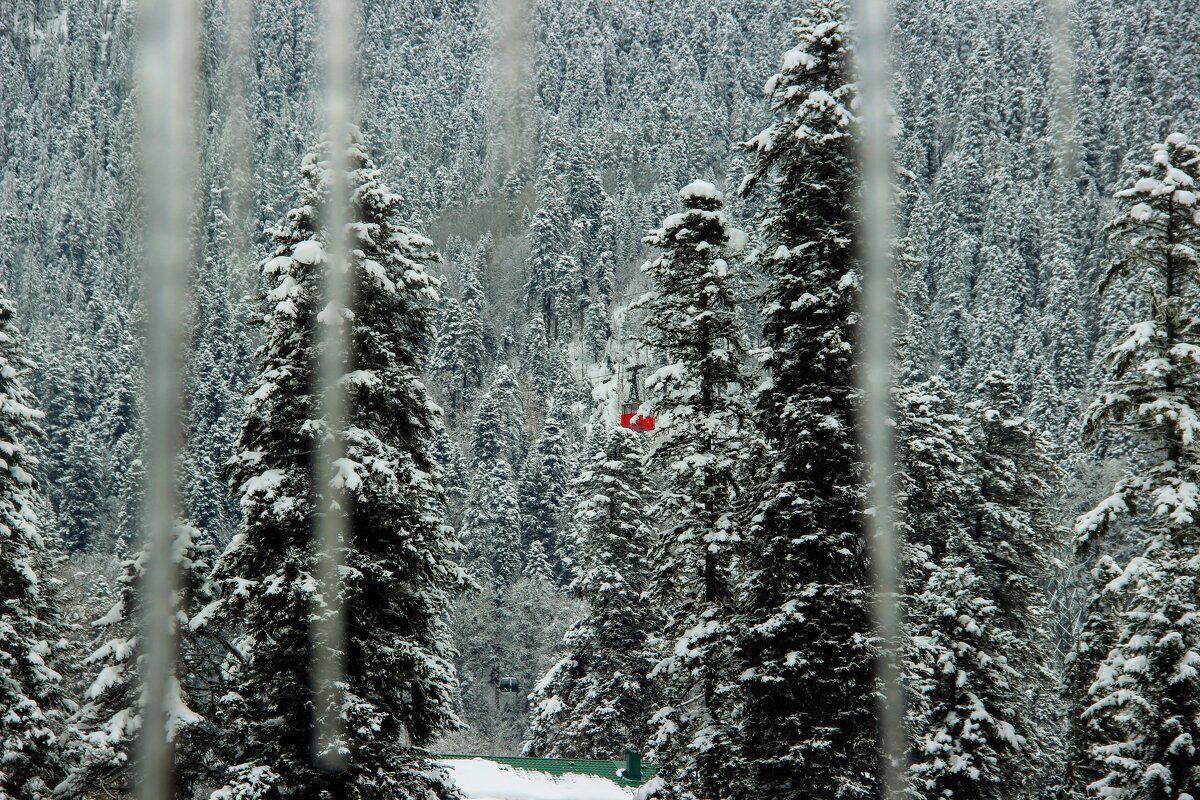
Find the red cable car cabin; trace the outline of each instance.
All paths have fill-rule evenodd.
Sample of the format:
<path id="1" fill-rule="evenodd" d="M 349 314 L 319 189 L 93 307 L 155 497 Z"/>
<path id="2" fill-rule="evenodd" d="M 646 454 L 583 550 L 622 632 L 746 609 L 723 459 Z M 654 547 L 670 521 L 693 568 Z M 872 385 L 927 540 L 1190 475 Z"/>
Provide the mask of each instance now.
<path id="1" fill-rule="evenodd" d="M 636 401 L 622 403 L 621 426 L 639 433 L 649 432 L 655 430 L 655 418 L 651 416 L 643 416 L 638 413 L 641 403 Z"/>

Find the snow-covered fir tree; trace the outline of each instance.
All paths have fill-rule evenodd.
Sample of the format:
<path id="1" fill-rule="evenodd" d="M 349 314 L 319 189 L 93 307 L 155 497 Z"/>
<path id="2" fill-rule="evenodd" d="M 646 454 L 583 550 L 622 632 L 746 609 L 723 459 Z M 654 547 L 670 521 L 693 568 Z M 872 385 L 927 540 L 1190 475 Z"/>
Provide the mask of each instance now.
<path id="1" fill-rule="evenodd" d="M 466 548 L 469 561 L 476 578 L 486 585 L 501 588 L 507 586 L 520 575 L 523 562 L 522 535 L 522 519 L 513 471 L 508 461 L 501 458 L 488 465 L 481 465 L 478 469 L 466 501 L 461 539 Z"/>
<path id="2" fill-rule="evenodd" d="M 500 365 L 494 372 L 489 389 L 477 406 L 471 427 L 473 460 L 475 464 L 490 465 L 499 459 L 507 460 L 516 467 L 524 457 L 525 445 L 525 428 L 517 378 L 507 365 Z"/>
<path id="3" fill-rule="evenodd" d="M 532 310 L 540 312 L 548 341 L 558 340 L 565 280 L 564 276 L 575 262 L 571 254 L 571 224 L 570 211 L 559 191 L 549 182 L 548 175 L 538 182 L 539 206 L 529 227 L 530 255 L 528 268 L 527 299 Z"/>
<path id="4" fill-rule="evenodd" d="M 923 796 L 1038 792 L 1044 782 L 1057 782 L 1060 771 L 1056 730 L 1059 720 L 1056 686 L 1045 658 L 1050 649 L 1040 588 L 1048 578 L 1049 544 L 1057 528 L 1049 511 L 1048 493 L 1057 474 L 1038 431 L 1015 412 L 1011 385 L 995 372 L 979 388 L 982 398 L 961 408 L 947 384 L 938 378 L 895 391 L 901 476 L 900 521 L 905 549 L 906 675 L 913 789 Z"/>
<path id="5" fill-rule="evenodd" d="M 1080 541 L 1102 545 L 1119 520 L 1133 531 L 1137 553 L 1104 591 L 1116 594 L 1118 630 L 1113 646 L 1097 670 L 1083 718 L 1093 738 L 1086 753 L 1098 777 L 1088 791 L 1121 800 L 1155 800 L 1195 795 L 1200 789 L 1195 743 L 1200 736 L 1200 610 L 1197 600 L 1198 539 L 1196 526 L 1200 464 L 1194 443 L 1200 431 L 1200 322 L 1195 311 L 1200 295 L 1200 221 L 1196 214 L 1196 192 L 1200 174 L 1200 149 L 1175 132 L 1150 148 L 1150 161 L 1139 166 L 1134 184 L 1116 193 L 1122 212 L 1109 226 L 1118 253 L 1100 284 L 1111 299 L 1125 281 L 1141 288 L 1147 296 L 1138 308 L 1142 313 L 1108 355 L 1109 373 L 1100 393 L 1086 413 L 1084 431 L 1092 442 L 1105 433 L 1128 435 L 1136 447 L 1127 475 L 1118 481 L 1111 494 L 1077 522 Z"/>
<path id="6" fill-rule="evenodd" d="M 550 408 L 544 421 L 542 432 L 534 445 L 526 462 L 518 489 L 520 500 L 521 541 L 527 552 L 535 545 L 552 567 L 552 574 L 562 575 L 561 558 L 558 551 L 564 504 L 567 500 L 568 486 L 572 476 L 572 455 L 556 408 Z"/>
<path id="7" fill-rule="evenodd" d="M 963 529 L 974 521 L 970 511 L 978 505 L 978 477 L 973 457 L 974 445 L 970 420 L 947 382 L 937 376 L 921 382 L 898 387 L 892 394 L 897 417 L 896 435 L 899 475 L 897 504 L 899 508 L 898 522 L 904 547 L 905 593 L 916 594 L 923 591 L 931 567 L 944 558 L 950 531 Z"/>
<path id="8" fill-rule="evenodd" d="M 1053 557 L 1068 539 L 1055 502 L 1061 495 L 1062 473 L 1044 433 L 1022 413 L 1015 387 L 1006 374 L 994 370 L 987 373 L 974 391 L 977 399 L 967 404 L 976 424 L 974 454 L 979 474 L 973 536 L 984 557 L 972 562 L 987 589 L 987 599 L 995 605 L 994 624 L 1000 626 L 1013 643 L 1005 655 L 1013 674 L 1012 723 L 1024 745 L 1020 759 L 1004 764 L 1004 781 L 1009 788 L 1056 780 L 1061 768 L 1060 737 L 1061 699 L 1052 659 L 1053 641 L 1045 588 L 1053 573 Z"/>
<path id="9" fill-rule="evenodd" d="M 241 657 L 233 667 L 231 691 L 224 697 L 223 733 L 231 767 L 218 797 L 424 798 L 449 793 L 422 747 L 458 724 L 454 711 L 455 680 L 445 618 L 449 593 L 463 580 L 455 562 L 459 545 L 444 521 L 444 498 L 431 452 L 440 422 L 419 378 L 438 282 L 424 268 L 435 257 L 429 241 L 397 219 L 401 197 L 387 190 L 356 132 L 348 143 L 348 185 L 355 202 L 348 229 L 355 236 L 348 270 L 354 308 L 321 315 L 329 233 L 318 221 L 330 187 L 329 145 L 321 143 L 302 160 L 301 202 L 271 234 L 277 249 L 263 264 L 265 340 L 257 355 L 257 369 L 232 469 L 233 482 L 246 522 L 217 562 L 214 577 L 224 597 L 219 617 L 234 627 Z M 311 658 L 310 620 L 326 611 L 312 577 L 318 566 L 310 545 L 320 494 L 309 455 L 331 431 L 320 415 L 321 400 L 312 387 L 320 350 L 319 326 L 345 325 L 352 361 L 344 366 L 347 408 L 343 431 L 347 457 L 319 481 L 337 481 L 346 495 L 353 540 L 342 543 L 343 580 L 340 600 L 349 623 L 340 708 L 316 708 L 308 671 Z M 350 752 L 350 766 L 334 775 L 314 766 L 310 733 L 317 715 L 336 714 L 343 722 L 344 740 L 333 744 Z"/>
<path id="10" fill-rule="evenodd" d="M 452 297 L 445 297 L 437 325 L 437 332 L 428 365 L 431 371 L 444 379 L 446 393 L 452 411 L 458 410 L 465 402 L 463 385 L 465 381 L 462 355 L 458 344 L 462 336 L 463 318 L 462 307 L 458 300 Z"/>
<path id="11" fill-rule="evenodd" d="M 770 470 L 742 550 L 744 614 L 735 630 L 741 700 L 738 718 L 742 746 L 731 796 L 739 798 L 870 798 L 877 795 L 878 746 L 874 650 L 862 514 L 865 500 L 864 467 L 855 418 L 860 402 L 853 363 L 860 279 L 856 225 L 859 182 L 857 171 L 853 33 L 840 0 L 821 0 L 792 27 L 798 44 L 784 55 L 782 69 L 765 86 L 776 121 L 745 145 L 755 159 L 742 191 L 765 190 L 762 267 L 770 277 L 763 308 L 766 381 L 759 396 L 756 420 L 770 447 Z"/>
<path id="12" fill-rule="evenodd" d="M 91 623 L 98 634 L 93 648 L 82 662 L 90 677 L 73 720 L 68 741 L 71 764 L 67 777 L 55 790 L 60 797 L 89 798 L 100 790 L 119 797 L 134 792 L 136 773 L 136 741 L 143 722 L 141 683 L 145 654 L 139 645 L 143 610 L 140 595 L 149 557 L 145 547 L 125 561 L 117 581 L 114 601 L 105 615 Z M 220 777 L 220 750 L 217 705 L 222 686 L 222 663 L 227 655 L 219 640 L 207 637 L 200 613 L 212 599 L 208 578 L 214 546 L 204 543 L 199 530 L 180 523 L 174 531 L 173 555 L 180 574 L 176 613 L 179 653 L 171 683 L 172 698 L 167 711 L 168 736 L 173 746 L 176 791 L 179 798 L 188 798 Z"/>
<path id="13" fill-rule="evenodd" d="M 0 286 L 0 455 L 0 602 L 0 708 L 4 709 L 0 722 L 0 798 L 47 798 L 65 767 L 61 741 L 68 704 L 63 685 L 64 631 L 56 601 L 57 588 L 53 575 L 53 539 L 43 532 L 40 513 L 47 505 L 39 495 L 38 462 L 32 451 L 43 434 L 40 424 L 43 416 L 25 382 L 34 363 L 26 356 L 16 322 L 16 309 L 4 288 Z"/>
<path id="14" fill-rule="evenodd" d="M 485 326 L 486 298 L 480 275 L 485 257 L 480 251 L 472 248 L 461 261 L 460 272 L 462 286 L 462 308 L 461 323 L 457 338 L 461 378 L 464 391 L 469 395 L 481 387 L 487 368 L 487 351 Z"/>
<path id="15" fill-rule="evenodd" d="M 1104 762 L 1092 758 L 1091 750 L 1097 743 L 1113 741 L 1120 734 L 1114 730 L 1110 720 L 1100 716 L 1086 713 L 1091 704 L 1090 691 L 1100 668 L 1116 641 L 1119 630 L 1118 614 L 1124 582 L 1120 580 L 1123 570 L 1111 556 L 1099 556 L 1087 574 L 1091 581 L 1091 589 L 1085 601 L 1080 628 L 1065 661 L 1063 684 L 1067 714 L 1064 755 L 1065 767 L 1062 780 L 1064 795 L 1072 800 L 1083 800 L 1090 796 L 1090 787 L 1106 773 Z"/>
<path id="16" fill-rule="evenodd" d="M 1016 642 L 1011 632 L 996 621 L 997 607 L 989 598 L 989 587 L 972 566 L 981 549 L 960 529 L 948 539 L 946 553 L 931 570 L 926 585 L 912 598 L 907 611 L 913 621 L 910 632 L 917 667 L 910 676 L 910 690 L 920 698 L 916 702 L 920 724 L 915 731 L 910 768 L 914 791 L 927 798 L 1012 796 L 1015 787 L 1006 781 L 1018 776 L 1024 741 L 1014 725 L 1019 713 L 1017 675 L 1006 657 Z"/>
<path id="17" fill-rule="evenodd" d="M 646 603 L 650 583 L 652 535 L 646 495 L 648 482 L 642 461 L 644 448 L 637 433 L 618 427 L 597 438 L 597 451 L 573 485 L 579 500 L 574 508 L 572 533 L 580 570 L 571 587 L 586 603 L 586 615 L 574 621 L 563 640 L 565 655 L 538 681 L 529 698 L 533 709 L 525 752 L 545 757 L 623 759 L 626 749 L 643 750 L 651 733 L 649 719 L 658 695 L 649 674 L 655 658 L 649 640 L 659 622 L 658 613 Z"/>
<path id="18" fill-rule="evenodd" d="M 716 795 L 731 757 L 729 691 L 731 663 L 728 623 L 733 603 L 730 571 L 733 551 L 740 539 L 741 483 L 739 473 L 749 434 L 749 410 L 744 374 L 745 339 L 736 308 L 735 270 L 729 265 L 731 231 L 723 210 L 723 197 L 713 184 L 696 180 L 678 191 L 685 209 L 669 216 L 643 240 L 660 254 L 642 267 L 653 286 L 635 305 L 646 312 L 645 342 L 664 363 L 646 379 L 647 402 L 642 412 L 657 419 L 657 428 L 650 438 L 648 461 L 662 480 L 662 492 L 652 511 L 659 526 L 653 594 L 666 616 L 658 634 L 663 652 L 655 672 L 663 686 L 665 707 L 656 714 L 655 757 L 667 762 L 671 783 L 702 798 Z"/>
<path id="19" fill-rule="evenodd" d="M 484 326 L 486 298 L 479 274 L 482 256 L 467 244 L 458 242 L 458 270 L 462 286 L 461 301 L 448 295 L 443 298 L 443 303 L 437 326 L 437 333 L 428 367 L 443 379 L 452 411 L 470 406 L 485 376 L 487 365 L 486 338 Z"/>

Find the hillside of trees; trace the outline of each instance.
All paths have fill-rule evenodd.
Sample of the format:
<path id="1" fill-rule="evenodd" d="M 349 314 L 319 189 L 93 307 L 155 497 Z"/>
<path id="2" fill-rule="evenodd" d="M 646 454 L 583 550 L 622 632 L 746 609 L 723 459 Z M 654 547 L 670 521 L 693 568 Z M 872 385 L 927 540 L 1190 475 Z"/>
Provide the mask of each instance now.
<path id="1" fill-rule="evenodd" d="M 308 624 L 333 607 L 311 585 L 320 558 L 308 546 L 319 493 L 309 459 L 329 432 L 315 378 L 329 237 L 321 213 L 334 163 L 320 120 L 320 13 L 310 0 L 258 0 L 248 60 L 235 58 L 230 4 L 202 0 L 194 207 L 180 488 L 177 706 L 170 716 L 181 798 L 454 798 L 430 752 L 619 759 L 632 748 L 661 766 L 651 797 L 697 800 L 881 798 L 878 666 L 859 366 L 862 280 L 856 31 L 843 1 L 535 0 L 515 30 L 489 0 L 381 0 L 362 4 L 349 184 L 355 193 L 352 336 L 355 363 L 345 369 L 347 462 L 337 478 L 352 503 L 342 604 L 355 621 L 347 647 L 346 708 L 313 707 Z M 897 200 L 892 398 L 908 791 L 922 798 L 1200 798 L 1200 444 L 1200 15 L 1183 0 L 1077 0 L 1062 21 L 1035 0 L 897 0 L 891 52 Z M 127 796 L 131 786 L 144 654 L 137 629 L 147 556 L 141 542 L 146 410 L 136 6 L 123 0 L 6 0 L 0 8 L 0 703 L 0 798 Z M 345 719 L 353 767 L 333 775 L 310 764 L 309 727 L 322 715 Z"/>

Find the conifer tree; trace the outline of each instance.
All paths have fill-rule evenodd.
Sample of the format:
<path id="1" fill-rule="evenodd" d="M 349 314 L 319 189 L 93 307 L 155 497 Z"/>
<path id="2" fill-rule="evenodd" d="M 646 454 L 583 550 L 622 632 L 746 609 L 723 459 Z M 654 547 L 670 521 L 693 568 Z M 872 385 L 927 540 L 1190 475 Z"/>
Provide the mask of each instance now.
<path id="1" fill-rule="evenodd" d="M 513 465 L 519 464 L 523 458 L 525 441 L 523 412 L 516 377 L 507 365 L 500 365 L 494 372 L 491 386 L 477 407 L 471 430 L 472 436 L 473 464 L 489 465 L 499 459 L 507 460 Z"/>
<path id="2" fill-rule="evenodd" d="M 532 375 L 533 388 L 539 398 L 548 405 L 555 404 L 565 413 L 575 401 L 579 399 L 579 382 L 567 349 L 567 342 L 559 341 L 550 344 L 540 356 L 540 369 Z"/>
<path id="3" fill-rule="evenodd" d="M 466 503 L 461 539 L 466 548 L 470 565 L 481 583 L 501 589 L 519 577 L 523 561 L 521 532 L 522 522 L 513 472 L 509 463 L 502 458 L 491 463 L 480 462 Z"/>
<path id="4" fill-rule="evenodd" d="M 68 706 L 62 687 L 63 630 L 56 602 L 56 587 L 52 576 L 53 556 L 47 543 L 54 540 L 42 533 L 39 510 L 45 506 L 35 474 L 39 464 L 31 449 L 43 435 L 40 423 L 43 416 L 24 380 L 35 365 L 25 356 L 15 320 L 15 306 L 0 286 L 0 453 L 0 617 L 0 708 L 4 709 L 0 724 L 0 797 L 35 798 L 47 796 L 64 769 L 60 738 Z"/>
<path id="5" fill-rule="evenodd" d="M 468 486 L 467 464 L 458 444 L 443 426 L 433 442 L 433 450 L 435 461 L 443 471 L 442 485 L 447 497 L 449 519 L 453 522 L 458 523 L 467 494 Z"/>
<path id="6" fill-rule="evenodd" d="M 1104 763 L 1091 757 L 1091 749 L 1099 743 L 1112 741 L 1115 734 L 1107 720 L 1100 716 L 1085 713 L 1091 704 L 1089 693 L 1100 668 L 1116 641 L 1119 623 L 1115 606 L 1121 600 L 1122 570 L 1110 556 L 1100 556 L 1089 572 L 1092 588 L 1086 598 L 1081 627 L 1066 658 L 1063 681 L 1067 716 L 1063 783 L 1064 795 L 1072 800 L 1083 800 L 1089 797 L 1089 787 L 1105 774 Z"/>
<path id="7" fill-rule="evenodd" d="M 980 550 L 961 530 L 952 531 L 944 557 L 931 569 L 926 585 L 909 603 L 916 668 L 910 676 L 910 690 L 917 695 L 918 720 L 910 769 L 916 793 L 928 798 L 1005 796 L 1013 786 L 1004 781 L 1018 777 L 1024 741 L 1014 724 L 1021 710 L 1017 701 L 1021 688 L 1006 655 L 1016 643 L 1012 633 L 996 621 L 997 606 L 988 599 L 988 587 L 972 567 Z"/>
<path id="8" fill-rule="evenodd" d="M 1003 782 L 1012 788 L 1027 780 L 1044 778 L 1047 771 L 1058 770 L 1055 751 L 1059 721 L 1057 679 L 1050 661 L 1052 645 L 1045 588 L 1052 574 L 1053 555 L 1066 539 L 1054 501 L 1060 494 L 1062 472 L 1053 459 L 1046 436 L 1020 412 L 1019 401 L 1010 378 L 995 370 L 988 372 L 976 388 L 976 400 L 967 405 L 976 423 L 974 455 L 979 474 L 973 537 L 982 550 L 973 567 L 987 589 L 987 598 L 995 607 L 993 623 L 1003 629 L 1013 644 L 1006 653 L 1014 690 L 1012 722 L 1024 744 L 1020 760 L 1004 764 Z"/>
<path id="9" fill-rule="evenodd" d="M 560 256 L 556 262 L 553 287 L 553 330 L 554 338 L 569 341 L 573 334 L 582 332 L 583 322 L 582 312 L 586 306 L 586 286 L 576 245 L 571 251 Z"/>
<path id="10" fill-rule="evenodd" d="M 550 584 L 554 582 L 554 568 L 544 546 L 540 540 L 534 540 L 526 549 L 521 573 L 524 578 L 534 581 Z"/>
<path id="11" fill-rule="evenodd" d="M 1177 132 L 1150 148 L 1150 162 L 1139 166 L 1135 184 L 1115 194 L 1123 211 L 1108 227 L 1119 250 L 1100 287 L 1107 292 L 1129 280 L 1148 294 L 1143 314 L 1108 354 L 1108 375 L 1100 393 L 1086 413 L 1084 431 L 1090 441 L 1107 432 L 1129 435 L 1136 447 L 1129 474 L 1118 481 L 1111 495 L 1078 520 L 1077 534 L 1084 544 L 1100 543 L 1116 521 L 1123 518 L 1136 536 L 1138 553 L 1106 590 L 1117 594 L 1118 631 L 1112 648 L 1098 669 L 1083 719 L 1095 735 L 1087 754 L 1099 777 L 1088 789 L 1116 800 L 1158 800 L 1196 795 L 1200 790 L 1195 744 L 1200 738 L 1200 610 L 1197 600 L 1197 517 L 1200 464 L 1194 442 L 1200 434 L 1200 322 L 1195 313 L 1200 294 L 1200 220 L 1196 215 L 1196 185 L 1200 177 L 1200 149 Z"/>
<path id="12" fill-rule="evenodd" d="M 605 351 L 612 334 L 612 330 L 608 312 L 607 303 L 597 295 L 588 299 L 586 303 L 583 337 L 593 361 L 598 362 Z"/>
<path id="13" fill-rule="evenodd" d="M 83 694 L 83 703 L 72 721 L 70 748 L 73 763 L 68 776 L 56 789 L 58 796 L 87 798 L 102 790 L 116 795 L 133 793 L 136 774 L 135 745 L 142 722 L 141 676 L 145 655 L 139 643 L 143 609 L 140 597 L 149 555 L 144 547 L 123 563 L 114 601 L 105 615 L 91 624 L 98 630 L 94 649 L 82 662 L 91 675 Z M 176 526 L 173 550 L 181 577 L 176 612 L 180 650 L 171 686 L 172 694 L 167 723 L 173 745 L 177 796 L 189 799 L 198 788 L 211 785 L 220 775 L 217 700 L 220 694 L 222 651 L 217 643 L 206 638 L 200 613 L 211 599 L 211 588 L 208 583 L 213 547 L 204 543 L 198 530 L 183 524 Z"/>
<path id="14" fill-rule="evenodd" d="M 727 259 L 730 230 L 723 211 L 723 197 L 712 184 L 697 180 L 679 190 L 685 211 L 670 216 L 643 240 L 661 253 L 642 268 L 654 283 L 651 291 L 636 303 L 647 312 L 645 341 L 666 363 L 646 379 L 648 401 L 642 412 L 659 420 L 648 455 L 651 465 L 663 475 L 664 492 L 654 511 L 660 526 L 654 593 L 665 610 L 665 626 L 660 633 L 664 650 L 657 671 L 664 685 L 666 707 L 657 716 L 659 730 L 655 740 L 655 757 L 667 762 L 673 783 L 702 797 L 714 796 L 722 779 L 719 771 L 730 761 L 730 712 L 727 705 L 731 660 L 726 643 L 732 603 L 730 570 L 733 550 L 739 540 L 738 512 L 742 498 L 739 470 L 746 445 L 749 409 L 743 390 L 744 335 L 736 308 L 734 276 Z"/>
<path id="15" fill-rule="evenodd" d="M 261 267 L 266 284 L 265 337 L 230 477 L 246 517 L 242 528 L 219 560 L 213 575 L 224 594 L 221 619 L 236 626 L 239 651 L 226 704 L 225 737 L 233 766 L 218 797 L 424 798 L 448 793 L 422 747 L 455 725 L 455 678 L 445 620 L 449 593 L 462 579 L 455 561 L 460 546 L 444 522 L 444 499 L 431 451 L 440 424 L 419 378 L 438 282 L 424 268 L 435 257 L 429 241 L 397 220 L 400 197 L 388 191 L 356 132 L 348 143 L 348 184 L 355 201 L 347 230 L 355 236 L 348 268 L 354 308 L 321 312 L 329 236 L 318 218 L 329 197 L 329 146 L 323 142 L 302 160 L 301 202 L 272 233 L 276 251 Z M 312 577 L 318 566 L 310 541 L 320 509 L 318 479 L 343 491 L 352 541 L 342 542 L 341 562 L 345 567 L 340 600 L 348 621 L 340 708 L 316 708 L 309 673 L 312 651 L 309 622 L 325 610 Z M 351 362 L 346 364 L 345 456 L 332 475 L 315 476 L 309 455 L 330 432 L 313 379 L 320 355 L 319 326 L 345 325 Z M 335 774 L 315 767 L 310 733 L 319 714 L 341 717 L 348 767 Z"/>
<path id="16" fill-rule="evenodd" d="M 482 383 L 486 372 L 487 360 L 485 327 L 486 297 L 479 276 L 479 256 L 473 248 L 459 241 L 459 271 L 463 287 L 461 301 L 449 296 L 444 299 L 429 365 L 432 371 L 443 377 L 452 409 L 456 410 L 470 405 Z"/>
<path id="17" fill-rule="evenodd" d="M 472 249 L 460 265 L 460 270 L 463 286 L 460 329 L 457 335 L 457 345 L 464 392 L 469 395 L 481 387 L 487 369 L 484 324 L 486 298 L 480 278 L 480 256 Z"/>
<path id="18" fill-rule="evenodd" d="M 957 404 L 948 384 L 936 377 L 915 386 L 896 390 L 898 456 L 902 468 L 899 522 L 905 549 L 906 638 L 905 672 L 910 743 L 909 765 L 913 790 L 921 797 L 991 796 L 1016 783 L 1027 768 L 1022 730 L 1030 724 L 1019 716 L 1024 709 L 1017 698 L 1025 688 L 1008 657 L 1018 646 L 1012 630 L 1000 619 L 992 588 L 981 574 L 988 561 L 986 547 L 976 536 L 977 512 L 982 508 L 980 467 L 974 455 L 978 447 L 970 416 Z"/>
<path id="19" fill-rule="evenodd" d="M 558 548 L 561 519 L 571 477 L 571 457 L 557 410 L 553 408 L 547 414 L 541 435 L 536 442 L 526 463 L 519 488 L 521 509 L 522 541 L 527 549 L 537 542 L 542 553 L 553 563 L 558 562 Z M 560 570 L 555 569 L 554 574 L 560 574 Z"/>
<path id="20" fill-rule="evenodd" d="M 457 299 L 450 297 L 444 300 L 438 321 L 436 334 L 429 361 L 430 370 L 442 377 L 452 410 L 458 410 L 468 403 L 465 399 L 463 358 L 460 345 L 463 328 L 463 309 Z"/>
<path id="21" fill-rule="evenodd" d="M 642 750 L 650 733 L 647 710 L 652 708 L 656 694 L 649 673 L 654 658 L 648 641 L 658 615 L 645 603 L 651 575 L 650 553 L 651 531 L 645 498 L 647 480 L 642 462 L 643 446 L 634 432 L 618 427 L 600 438 L 597 451 L 573 485 L 580 499 L 574 509 L 574 534 L 581 570 L 571 587 L 587 604 L 587 613 L 575 621 L 564 638 L 565 655 L 539 680 L 529 698 L 533 707 L 525 753 L 548 757 L 622 759 L 626 748 Z"/>
<path id="22" fill-rule="evenodd" d="M 770 280 L 763 309 L 766 379 L 755 418 L 768 441 L 772 466 L 743 548 L 744 616 L 735 632 L 740 683 L 740 759 L 734 798 L 869 798 L 877 795 L 878 736 L 875 719 L 876 679 L 863 525 L 864 469 L 855 416 L 860 404 L 853 364 L 860 277 L 856 224 L 858 195 L 853 36 L 840 0 L 821 0 L 792 29 L 799 42 L 784 56 L 782 70 L 765 85 L 777 121 L 745 145 L 755 159 L 742 190 L 769 189 L 760 228 L 766 247 L 762 265 Z"/>
<path id="23" fill-rule="evenodd" d="M 897 458 L 900 474 L 897 484 L 899 513 L 898 520 L 905 548 L 904 554 L 905 592 L 915 596 L 923 591 L 931 568 L 945 557 L 949 531 L 966 529 L 973 520 L 970 511 L 978 505 L 978 477 L 973 455 L 974 443 L 970 422 L 952 390 L 944 380 L 936 376 L 916 384 L 899 387 L 892 392 L 897 416 Z"/>
<path id="24" fill-rule="evenodd" d="M 539 206 L 529 226 L 530 252 L 526 290 L 530 312 L 540 312 L 547 338 L 553 342 L 559 338 L 560 313 L 563 301 L 572 299 L 561 297 L 561 290 L 564 285 L 563 272 L 576 265 L 570 256 L 571 242 L 570 211 L 559 191 L 539 179 Z"/>

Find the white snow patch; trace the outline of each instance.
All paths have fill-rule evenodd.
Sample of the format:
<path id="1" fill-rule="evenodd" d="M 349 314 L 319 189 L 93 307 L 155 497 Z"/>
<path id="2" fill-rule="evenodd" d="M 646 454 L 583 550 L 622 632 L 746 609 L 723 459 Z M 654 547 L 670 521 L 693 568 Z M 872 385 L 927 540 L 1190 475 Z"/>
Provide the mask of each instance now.
<path id="1" fill-rule="evenodd" d="M 568 775 L 560 777 L 540 772 L 520 770 L 481 758 L 457 760 L 439 761 L 439 766 L 445 768 L 451 779 L 464 796 L 470 800 L 630 800 L 633 791 L 622 788 L 607 780 L 596 776 Z"/>
<path id="2" fill-rule="evenodd" d="M 660 777 L 654 777 L 635 792 L 633 800 L 647 800 L 653 796 L 656 792 L 662 791 L 665 787 L 665 782 Z"/>
<path id="3" fill-rule="evenodd" d="M 1152 207 L 1146 203 L 1137 203 L 1129 209 L 1129 216 L 1134 222 L 1143 223 L 1149 221 L 1153 215 Z"/>
<path id="4" fill-rule="evenodd" d="M 695 180 L 679 190 L 680 197 L 684 199 L 693 198 L 698 198 L 715 200 L 719 202 L 723 202 L 723 197 L 721 193 L 714 184 L 701 180 Z"/>
<path id="5" fill-rule="evenodd" d="M 728 239 L 727 250 L 734 255 L 743 252 L 749 240 L 748 236 L 743 230 L 736 228 L 730 228 L 728 232 Z"/>
<path id="6" fill-rule="evenodd" d="M 323 256 L 323 250 L 319 242 L 312 240 L 306 240 L 295 245 L 293 252 L 293 259 L 297 262 L 310 265 L 319 263 Z"/>

